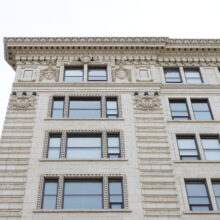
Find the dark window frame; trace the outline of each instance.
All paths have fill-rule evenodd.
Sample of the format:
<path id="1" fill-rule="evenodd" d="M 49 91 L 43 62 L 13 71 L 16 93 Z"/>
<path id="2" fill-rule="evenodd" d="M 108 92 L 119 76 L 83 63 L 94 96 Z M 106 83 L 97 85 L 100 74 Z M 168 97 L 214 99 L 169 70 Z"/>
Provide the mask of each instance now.
<path id="1" fill-rule="evenodd" d="M 100 117 L 94 119 L 102 118 L 103 117 L 102 112 L 102 100 L 100 96 L 94 97 L 95 96 L 90 97 L 86 96 L 86 97 L 81 96 L 83 97 L 77 97 L 79 96 L 75 97 L 71 96 L 69 97 L 68 110 L 68 118 L 75 118 L 75 117 L 70 117 L 70 113 L 71 109 L 70 109 L 70 102 L 73 100 L 78 100 L 83 101 L 81 100 L 90 101 L 95 100 L 100 102 L 100 109 L 96 109 L 90 108 L 92 109 L 86 109 L 87 110 L 99 110 L 100 112 Z M 85 109 L 75 108 L 76 109 L 72 109 L 73 110 L 85 110 Z M 79 117 L 76 117 L 76 119 L 77 118 Z"/>
<path id="2" fill-rule="evenodd" d="M 61 151 L 62 141 L 62 133 L 49 133 L 48 138 L 48 142 L 47 151 L 46 158 L 51 159 L 59 159 L 61 155 Z M 50 148 L 54 148 L 52 149 L 57 148 L 59 147 L 50 147 L 50 138 L 54 138 L 52 137 L 59 137 L 60 139 L 59 155 L 59 157 L 57 158 L 49 158 L 48 156 Z"/>
<path id="3" fill-rule="evenodd" d="M 68 141 L 68 137 L 87 137 L 92 136 L 90 137 L 98 136 L 96 137 L 100 136 L 101 140 L 101 157 L 99 158 L 95 158 L 98 159 L 102 159 L 103 157 L 103 142 L 102 133 L 67 133 L 66 137 L 65 146 L 65 159 L 77 159 L 75 160 L 80 159 L 85 160 L 90 159 L 88 158 L 68 158 L 67 155 L 67 149 L 70 148 L 75 148 L 73 147 L 68 147 L 67 145 Z M 93 159 L 93 158 L 89 158 L 91 159 Z M 90 146 L 89 148 L 91 148 Z"/>
<path id="4" fill-rule="evenodd" d="M 188 118 L 185 120 L 191 120 L 191 118 L 188 106 L 187 99 L 169 99 L 169 103 L 170 109 L 172 120 L 175 120 L 175 118 L 180 118 L 180 119 L 176 119 L 177 121 L 179 120 L 183 120 L 185 119 L 183 118 Z M 186 104 L 186 108 L 188 115 L 188 117 L 184 116 L 173 116 L 172 113 L 173 112 L 171 106 L 172 103 L 184 103 Z M 180 111 L 178 112 L 182 112 L 184 111 Z M 181 119 L 182 117 L 183 119 Z"/>
<path id="5" fill-rule="evenodd" d="M 178 139 L 194 139 L 195 143 L 195 150 L 197 151 L 197 158 L 199 158 L 196 160 L 201 160 L 201 157 L 199 152 L 198 145 L 196 138 L 196 136 L 194 135 L 182 135 L 178 134 L 176 135 L 176 139 L 178 147 L 178 148 L 180 159 L 181 160 L 185 160 L 181 158 L 185 157 L 189 157 L 188 158 L 192 157 L 196 157 L 196 156 L 186 155 L 188 156 L 181 156 L 180 151 L 181 150 L 179 145 L 178 143 Z M 192 150 L 191 148 L 190 150 Z"/>
<path id="6" fill-rule="evenodd" d="M 121 158 L 121 137 L 120 133 L 107 133 L 107 157 L 111 159 L 112 158 L 108 155 L 118 155 L 117 159 L 118 158 Z M 110 137 L 118 137 L 119 141 L 119 148 L 118 146 L 119 150 L 119 153 L 109 153 L 109 149 L 108 138 Z M 114 159 L 113 157 L 112 159 Z"/>
<path id="7" fill-rule="evenodd" d="M 59 178 L 44 178 L 43 183 L 42 197 L 41 200 L 41 209 L 48 210 L 43 207 L 44 205 L 45 189 L 45 184 L 48 182 L 56 182 L 57 184 L 57 188 L 56 195 L 45 195 L 48 196 L 56 196 L 55 208 L 53 209 L 57 209 L 58 192 L 59 182 Z"/>
<path id="8" fill-rule="evenodd" d="M 191 77 L 186 77 L 186 73 L 187 69 L 189 71 L 196 71 L 194 70 L 198 71 L 200 78 L 201 82 L 199 83 L 204 83 L 202 75 L 199 67 L 192 68 L 190 67 L 185 67 L 187 68 L 183 68 L 185 78 L 186 82 L 186 83 L 193 84 L 200 84 L 198 83 L 193 83 L 187 82 L 187 80 L 188 78 L 191 79 L 191 78 L 194 79 L 198 79 L 198 77 Z"/>
<path id="9" fill-rule="evenodd" d="M 180 73 L 180 68 L 176 67 L 163 67 L 165 82 L 168 83 L 182 83 L 183 82 L 182 80 L 181 71 Z M 179 74 L 179 78 L 178 79 L 181 80 L 177 82 L 171 82 L 173 81 L 169 82 L 167 80 L 166 73 L 169 71 L 173 72 L 171 71 L 174 70 L 172 71 L 176 70 L 177 70 L 177 71 Z M 178 78 L 175 77 L 171 77 L 172 78 L 176 78 L 176 79 Z M 171 78 L 169 77 L 167 77 L 169 78 Z"/>
<path id="10" fill-rule="evenodd" d="M 106 97 L 105 99 L 106 113 L 106 118 L 119 118 L 119 113 L 118 98 L 116 97 Z M 117 113 L 118 114 L 108 114 L 108 110 L 116 110 L 114 109 L 108 109 L 107 104 L 108 101 L 116 101 L 117 109 L 116 107 Z M 115 116 L 116 117 L 111 117 L 111 116 Z"/>
<path id="11" fill-rule="evenodd" d="M 210 196 L 208 189 L 207 183 L 206 180 L 202 179 L 198 179 L 194 180 L 190 179 L 189 180 L 185 180 L 185 187 L 188 200 L 188 203 L 191 211 L 193 211 L 192 208 L 193 206 L 202 207 L 208 206 L 209 207 L 209 211 L 212 211 L 213 209 L 211 201 Z M 208 198 L 209 204 L 207 205 L 195 204 L 191 205 L 189 199 L 191 197 L 205 197 L 203 196 L 189 196 L 187 189 L 187 184 L 202 184 L 200 183 L 204 184 L 206 190 L 207 196 L 207 200 Z"/>
<path id="12" fill-rule="evenodd" d="M 108 178 L 108 206 L 111 210 L 112 209 L 112 205 L 121 205 L 121 209 L 124 209 L 124 195 L 123 182 L 123 178 Z M 122 202 L 110 202 L 110 195 L 111 197 L 110 192 L 110 185 L 111 181 L 114 182 L 120 182 L 121 184 L 121 189 L 122 193 L 121 194 L 117 194 L 117 195 L 121 195 L 122 197 Z M 115 193 L 114 195 L 116 195 Z"/>
<path id="13" fill-rule="evenodd" d="M 64 199 L 65 193 L 64 195 L 65 187 L 65 182 L 69 182 L 73 181 L 74 183 L 74 181 L 89 182 L 89 181 L 94 182 L 92 181 L 97 182 L 95 181 L 99 182 L 98 181 L 102 183 L 102 208 L 100 209 L 104 209 L 104 184 L 103 184 L 104 182 L 102 176 L 100 179 L 99 177 L 95 178 L 87 178 L 89 177 L 81 178 L 74 178 L 68 177 L 70 178 L 64 178 L 63 184 L 62 195 L 62 209 L 66 209 L 64 207 Z M 74 210 L 74 208 L 71 208 L 71 210 Z M 85 195 L 87 194 L 82 194 Z M 94 210 L 96 210 L 95 208 Z"/>
<path id="14" fill-rule="evenodd" d="M 64 68 L 63 81 L 68 83 L 69 82 L 69 83 L 74 82 L 74 83 L 77 82 L 83 82 L 84 80 L 84 66 L 65 66 Z M 82 70 L 82 80 L 81 81 L 65 81 L 65 78 L 71 78 L 71 77 L 67 76 L 65 76 L 66 70 Z M 72 76 L 72 79 L 73 78 L 77 78 L 79 77 Z"/>
<path id="15" fill-rule="evenodd" d="M 213 114 L 211 108 L 209 101 L 209 99 L 207 98 L 201 98 L 203 99 L 195 98 L 191 98 L 192 111 L 193 111 L 194 116 L 195 120 L 201 121 L 203 120 L 200 120 L 196 119 L 195 112 L 193 108 L 193 103 L 207 103 L 207 104 L 211 118 L 210 120 L 214 120 Z M 209 112 L 207 111 L 195 111 L 198 112 Z"/>
<path id="16" fill-rule="evenodd" d="M 91 66 L 89 65 L 87 69 L 87 81 L 108 81 L 108 75 L 107 66 Z M 95 69 L 93 70 L 98 69 L 105 69 L 106 73 L 106 77 L 104 80 L 100 80 L 94 79 L 96 80 L 92 79 L 89 79 L 90 75 L 89 74 L 90 69 Z"/>
<path id="17" fill-rule="evenodd" d="M 64 117 L 65 105 L 65 97 L 58 97 L 54 96 L 52 100 L 52 102 L 51 115 L 50 113 L 51 118 L 57 118 L 53 116 L 53 111 L 56 110 L 61 110 L 61 108 L 54 108 L 54 102 L 57 101 L 63 101 L 62 115 L 61 119 L 62 118 Z"/>

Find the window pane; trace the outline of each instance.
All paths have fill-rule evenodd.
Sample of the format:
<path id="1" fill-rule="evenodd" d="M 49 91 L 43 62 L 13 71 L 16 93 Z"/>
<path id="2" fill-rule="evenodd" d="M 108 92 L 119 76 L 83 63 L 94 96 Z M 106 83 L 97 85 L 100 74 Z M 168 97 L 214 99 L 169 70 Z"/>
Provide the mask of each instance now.
<path id="1" fill-rule="evenodd" d="M 185 74 L 187 78 L 200 78 L 200 73 L 196 71 L 185 71 Z"/>
<path id="2" fill-rule="evenodd" d="M 110 195 L 110 202 L 118 202 L 122 203 L 123 201 L 122 200 L 122 196 L 120 195 Z"/>
<path id="3" fill-rule="evenodd" d="M 48 158 L 52 158 L 50 159 L 55 158 L 59 158 L 60 153 L 60 149 L 58 148 L 49 148 L 48 151 Z"/>
<path id="4" fill-rule="evenodd" d="M 107 104 L 107 109 L 117 109 L 117 101 L 109 101 L 108 99 Z"/>
<path id="5" fill-rule="evenodd" d="M 220 160 L 220 150 L 206 150 L 204 151 L 205 153 L 206 160 Z"/>
<path id="6" fill-rule="evenodd" d="M 185 139 L 178 138 L 177 141 L 178 141 L 178 145 L 180 149 L 196 149 L 196 145 L 195 140 L 194 138 L 188 138 L 190 139 L 184 138 Z"/>
<path id="7" fill-rule="evenodd" d="M 101 104 L 100 100 L 71 100 L 70 103 L 70 109 L 101 109 Z"/>
<path id="8" fill-rule="evenodd" d="M 197 155 L 197 153 L 198 155 L 197 150 L 180 150 L 180 155 L 184 156 L 185 155 L 194 156 L 192 155 Z"/>
<path id="9" fill-rule="evenodd" d="M 207 196 L 207 194 L 206 187 L 204 183 L 187 183 L 186 187 L 187 189 L 188 195 L 191 196 Z"/>
<path id="10" fill-rule="evenodd" d="M 216 196 L 220 196 L 220 182 L 215 182 L 213 183 L 213 187 L 215 195 Z"/>
<path id="11" fill-rule="evenodd" d="M 197 156 L 188 156 L 190 157 L 185 156 L 181 156 L 181 159 L 184 160 L 199 160 L 199 157 Z"/>
<path id="12" fill-rule="evenodd" d="M 109 152 L 108 157 L 109 158 L 120 158 L 120 155 L 118 154 L 110 154 Z"/>
<path id="13" fill-rule="evenodd" d="M 111 153 L 109 154 L 114 153 L 119 154 L 120 152 L 120 151 L 119 147 L 112 148 L 112 147 L 108 149 L 108 153 Z"/>
<path id="14" fill-rule="evenodd" d="M 68 147 L 101 147 L 101 137 L 68 137 L 67 144 Z"/>
<path id="15" fill-rule="evenodd" d="M 70 110 L 69 113 L 69 117 L 74 118 L 101 118 L 101 110 Z"/>
<path id="16" fill-rule="evenodd" d="M 63 208 L 66 209 L 101 209 L 102 207 L 102 196 L 92 196 L 86 195 L 84 196 L 64 196 L 64 203 Z"/>
<path id="17" fill-rule="evenodd" d="M 70 76 L 68 77 L 75 76 L 82 77 L 83 75 L 83 68 L 78 68 L 74 69 L 66 69 L 65 72 L 65 76 Z"/>
<path id="18" fill-rule="evenodd" d="M 107 80 L 107 73 L 106 68 L 89 68 L 88 77 L 89 80 Z"/>
<path id="19" fill-rule="evenodd" d="M 49 146 L 52 147 L 60 147 L 61 139 L 60 137 L 50 137 L 49 140 Z"/>
<path id="20" fill-rule="evenodd" d="M 218 138 L 202 138 L 202 144 L 204 149 L 219 149 L 220 147 L 220 146 Z"/>
<path id="21" fill-rule="evenodd" d="M 63 109 L 64 103 L 64 101 L 62 100 L 54 100 L 53 104 L 53 108 L 56 109 Z"/>
<path id="22" fill-rule="evenodd" d="M 111 209 L 122 209 L 122 204 L 111 204 Z"/>
<path id="23" fill-rule="evenodd" d="M 165 74 L 166 83 L 167 82 L 181 82 L 181 80 L 179 70 L 178 68 L 175 68 L 171 69 L 166 69 L 164 70 Z"/>
<path id="24" fill-rule="evenodd" d="M 220 210 L 220 197 L 216 198 L 216 199 L 218 210 Z"/>
<path id="25" fill-rule="evenodd" d="M 192 103 L 193 110 L 196 111 L 209 111 L 209 108 L 207 103 Z"/>
<path id="26" fill-rule="evenodd" d="M 187 108 L 186 103 L 172 103 L 170 104 L 171 106 L 172 111 L 187 111 Z"/>
<path id="27" fill-rule="evenodd" d="M 57 182 L 45 182 L 44 189 L 44 195 L 46 195 L 50 194 L 51 196 L 51 194 L 55 195 L 57 192 Z"/>
<path id="28" fill-rule="evenodd" d="M 197 120 L 212 120 L 211 114 L 208 112 L 194 112 L 195 118 Z"/>
<path id="29" fill-rule="evenodd" d="M 118 147 L 119 145 L 119 137 L 108 137 L 108 146 L 111 147 Z"/>
<path id="30" fill-rule="evenodd" d="M 210 209 L 210 207 L 208 206 L 192 206 L 192 211 L 209 211 Z"/>
<path id="31" fill-rule="evenodd" d="M 69 158 L 79 159 L 82 158 L 80 159 L 93 158 L 100 158 L 102 157 L 101 152 L 101 148 L 68 148 L 67 150 L 66 157 Z"/>
<path id="32" fill-rule="evenodd" d="M 98 194 L 102 194 L 102 182 L 100 181 L 93 181 L 89 182 L 85 181 L 76 181 L 70 182 L 72 181 L 68 181 L 66 182 L 65 183 L 65 187 L 64 194 L 76 194 L 74 195 L 83 194 L 92 194 L 90 195 Z"/>
<path id="33" fill-rule="evenodd" d="M 56 196 L 44 196 L 43 201 L 43 207 L 41 208 L 46 209 L 55 209 L 56 207 Z"/>
<path id="34" fill-rule="evenodd" d="M 109 190 L 110 194 L 122 194 L 122 183 L 120 182 L 110 182 L 109 186 Z"/>
<path id="35" fill-rule="evenodd" d="M 202 204 L 200 205 L 205 205 L 209 204 L 209 200 L 208 197 L 191 197 L 190 196 L 189 201 L 191 205 L 195 204 L 199 205 Z"/>
<path id="36" fill-rule="evenodd" d="M 63 116 L 63 110 L 53 110 L 52 115 L 53 118 L 62 118 Z"/>

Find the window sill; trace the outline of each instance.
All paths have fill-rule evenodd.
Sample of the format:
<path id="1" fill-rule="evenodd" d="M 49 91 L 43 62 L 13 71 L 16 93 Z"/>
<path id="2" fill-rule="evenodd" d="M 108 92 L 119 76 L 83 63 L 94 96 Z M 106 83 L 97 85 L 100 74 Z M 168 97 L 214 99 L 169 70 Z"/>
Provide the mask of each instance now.
<path id="1" fill-rule="evenodd" d="M 201 120 L 167 120 L 168 123 L 220 123 L 220 120 L 203 120 L 205 121 Z"/>
<path id="2" fill-rule="evenodd" d="M 53 210 L 35 210 L 32 212 L 37 213 L 116 213 L 114 212 L 119 213 L 127 213 L 132 211 L 129 209 L 74 209 L 76 210 L 70 209 L 55 209 Z"/>
<path id="3" fill-rule="evenodd" d="M 184 211 L 183 214 L 188 215 L 220 215 L 220 211 Z"/>
<path id="4" fill-rule="evenodd" d="M 220 163 L 220 160 L 176 160 L 173 162 L 179 164 L 194 163 L 199 163 L 197 164 L 206 163 Z"/>
<path id="5" fill-rule="evenodd" d="M 123 121 L 126 119 L 122 118 L 45 118 L 45 120 L 52 121 L 74 121 L 72 120 L 77 121 Z"/>
<path id="6" fill-rule="evenodd" d="M 113 159 L 108 158 L 94 159 L 68 159 L 64 158 L 56 159 L 48 159 L 44 158 L 46 159 L 41 159 L 40 162 L 90 162 L 94 161 L 95 162 L 101 162 L 106 161 L 104 162 L 109 161 L 107 162 L 115 161 L 113 162 L 118 161 L 116 162 L 128 161 L 128 159 L 122 158 L 111 158 Z"/>

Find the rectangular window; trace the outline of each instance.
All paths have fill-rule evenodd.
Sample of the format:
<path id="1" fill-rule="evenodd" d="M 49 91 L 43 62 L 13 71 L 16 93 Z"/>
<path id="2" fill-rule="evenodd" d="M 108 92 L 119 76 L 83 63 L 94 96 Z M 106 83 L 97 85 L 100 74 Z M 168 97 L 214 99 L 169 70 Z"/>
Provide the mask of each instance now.
<path id="1" fill-rule="evenodd" d="M 117 118 L 118 116 L 118 107 L 117 98 L 106 98 L 107 113 L 106 117 L 109 118 Z"/>
<path id="2" fill-rule="evenodd" d="M 66 179 L 64 183 L 64 187 L 63 208 L 66 209 L 102 209 L 103 207 L 103 193 L 102 180 L 78 179 Z"/>
<path id="3" fill-rule="evenodd" d="M 180 74 L 179 68 L 164 68 L 164 71 L 166 83 L 180 83 L 182 82 Z"/>
<path id="4" fill-rule="evenodd" d="M 91 134 L 89 135 L 68 135 L 67 139 L 66 158 L 72 158 L 76 159 L 77 158 L 81 159 L 92 158 L 101 158 L 102 156 L 102 143 L 101 134 Z"/>
<path id="5" fill-rule="evenodd" d="M 123 204 L 123 194 L 122 179 L 109 179 L 109 208 L 114 209 L 122 209 L 124 205 Z"/>
<path id="6" fill-rule="evenodd" d="M 219 211 L 220 209 L 220 181 L 213 181 L 212 183 L 215 196 L 218 209 Z"/>
<path id="7" fill-rule="evenodd" d="M 187 181 L 186 183 L 186 187 L 188 198 L 190 209 L 190 210 L 195 211 L 207 211 L 212 210 L 212 209 L 206 185 L 205 181 Z"/>
<path id="8" fill-rule="evenodd" d="M 188 83 L 202 83 L 202 79 L 199 69 L 195 68 L 196 69 L 191 69 L 185 68 L 187 69 L 184 69 L 186 81 Z"/>
<path id="9" fill-rule="evenodd" d="M 205 155 L 207 161 L 208 160 L 220 160 L 220 146 L 219 137 L 217 136 L 201 136 L 201 139 Z"/>
<path id="10" fill-rule="evenodd" d="M 189 120 L 190 118 L 188 110 L 188 106 L 187 105 L 186 100 L 170 100 L 170 104 L 172 119 L 175 120 Z"/>
<path id="11" fill-rule="evenodd" d="M 101 118 L 101 99 L 99 98 L 70 98 L 69 107 L 69 117 L 74 118 Z"/>
<path id="12" fill-rule="evenodd" d="M 180 157 L 181 160 L 199 160 L 199 156 L 197 147 L 195 137 L 193 136 L 177 136 L 177 141 L 179 149 Z"/>
<path id="13" fill-rule="evenodd" d="M 51 116 L 51 117 L 56 118 L 62 118 L 64 115 L 64 98 L 62 97 L 60 98 L 54 98 L 53 101 Z"/>
<path id="14" fill-rule="evenodd" d="M 45 179 L 44 186 L 43 194 L 42 205 L 42 209 L 56 209 L 57 195 L 58 179 Z"/>
<path id="15" fill-rule="evenodd" d="M 49 137 L 48 150 L 47 157 L 50 158 L 59 158 L 60 156 L 61 139 L 61 134 L 51 134 Z"/>
<path id="16" fill-rule="evenodd" d="M 108 152 L 108 158 L 118 158 L 122 157 L 120 155 L 120 141 L 119 134 L 108 134 L 107 136 Z"/>
<path id="17" fill-rule="evenodd" d="M 84 72 L 83 67 L 67 67 L 69 68 L 65 68 L 64 77 L 64 81 L 67 82 L 76 82 L 83 81 L 83 74 Z"/>
<path id="18" fill-rule="evenodd" d="M 88 70 L 88 81 L 106 81 L 107 79 L 107 71 L 106 67 L 89 67 Z"/>
<path id="19" fill-rule="evenodd" d="M 197 99 L 192 99 L 191 101 L 195 119 L 198 120 L 211 120 L 213 119 L 212 116 L 209 105 L 208 100 L 206 99 L 200 100 L 202 99 L 195 100 Z"/>

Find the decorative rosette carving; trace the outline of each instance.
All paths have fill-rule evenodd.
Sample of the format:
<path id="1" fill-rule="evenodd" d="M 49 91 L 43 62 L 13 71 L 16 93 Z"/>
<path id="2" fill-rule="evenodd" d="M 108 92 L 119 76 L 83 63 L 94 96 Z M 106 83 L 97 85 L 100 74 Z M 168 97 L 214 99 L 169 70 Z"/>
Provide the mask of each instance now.
<path id="1" fill-rule="evenodd" d="M 118 64 L 120 65 L 114 70 L 116 71 L 113 71 L 112 78 L 113 81 L 116 81 L 116 77 L 117 78 L 121 80 L 123 80 L 127 78 L 127 79 L 130 83 L 132 79 L 131 76 L 131 71 L 125 68 L 124 67 L 122 63 Z"/>
<path id="2" fill-rule="evenodd" d="M 42 81 L 43 79 L 50 80 L 54 79 L 56 82 L 59 80 L 59 76 L 58 69 L 53 67 L 52 64 L 53 63 L 50 63 L 48 68 L 41 71 L 39 81 Z"/>
<path id="3" fill-rule="evenodd" d="M 141 109 L 146 110 L 152 111 L 160 109 L 161 104 L 160 101 L 159 97 L 157 96 L 137 96 L 135 97 L 136 107 Z"/>
<path id="4" fill-rule="evenodd" d="M 13 95 L 11 99 L 10 106 L 11 109 L 14 110 L 25 110 L 25 111 L 27 110 L 34 109 L 34 108 L 36 101 L 36 96 L 32 95 L 19 95 L 15 96 Z"/>

